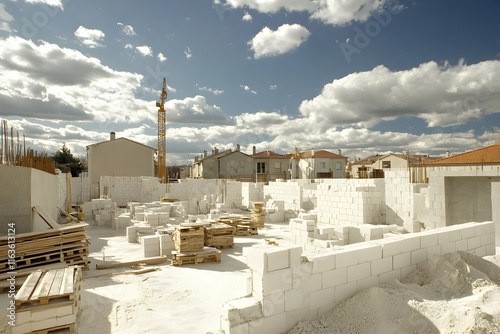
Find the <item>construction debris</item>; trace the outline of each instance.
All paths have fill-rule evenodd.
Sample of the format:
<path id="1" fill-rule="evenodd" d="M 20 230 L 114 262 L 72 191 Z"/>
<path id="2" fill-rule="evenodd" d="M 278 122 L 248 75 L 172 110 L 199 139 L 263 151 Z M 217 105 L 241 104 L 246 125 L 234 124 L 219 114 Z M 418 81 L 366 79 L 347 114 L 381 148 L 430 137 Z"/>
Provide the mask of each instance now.
<path id="1" fill-rule="evenodd" d="M 0 273 L 5 273 L 11 270 L 13 265 L 16 270 L 29 268 L 31 270 L 39 269 L 37 267 L 49 264 L 62 262 L 68 265 L 80 265 L 84 267 L 88 267 L 89 263 L 86 258 L 89 253 L 89 238 L 86 232 L 88 224 L 84 223 L 76 223 L 78 224 L 67 225 L 56 229 L 52 229 L 40 232 L 33 232 L 16 235 L 16 246 L 15 259 L 9 259 L 8 254 L 9 245 L 8 242 L 8 237 L 0 237 Z"/>
<path id="2" fill-rule="evenodd" d="M 33 333 L 47 333 L 54 330 L 65 329 L 74 330 L 78 312 L 80 295 L 80 283 L 82 279 L 81 267 L 76 266 L 72 266 L 62 269 L 56 269 L 42 272 L 41 270 L 34 271 L 27 279 L 15 297 L 16 315 L 16 326 L 12 327 L 12 334 Z"/>

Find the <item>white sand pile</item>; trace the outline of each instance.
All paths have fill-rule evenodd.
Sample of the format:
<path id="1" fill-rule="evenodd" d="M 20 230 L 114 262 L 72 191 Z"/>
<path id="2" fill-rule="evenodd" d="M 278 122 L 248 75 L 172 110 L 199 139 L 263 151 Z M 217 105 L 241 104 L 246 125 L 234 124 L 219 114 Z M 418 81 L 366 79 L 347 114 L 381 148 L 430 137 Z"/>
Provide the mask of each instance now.
<path id="1" fill-rule="evenodd" d="M 400 282 L 396 280 L 364 291 L 338 304 L 334 309 L 317 320 L 300 322 L 288 334 L 321 333 L 447 333 L 500 333 L 500 256 L 483 258 L 463 252 L 449 254 L 431 259 L 419 270 L 415 270 Z"/>

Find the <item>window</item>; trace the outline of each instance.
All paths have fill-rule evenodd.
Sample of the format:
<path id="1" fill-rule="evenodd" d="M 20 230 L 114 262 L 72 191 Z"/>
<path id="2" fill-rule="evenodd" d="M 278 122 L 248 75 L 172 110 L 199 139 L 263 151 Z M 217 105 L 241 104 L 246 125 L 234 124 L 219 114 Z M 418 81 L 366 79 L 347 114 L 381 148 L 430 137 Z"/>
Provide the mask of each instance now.
<path id="1" fill-rule="evenodd" d="M 265 164 L 264 162 L 260 162 L 258 163 L 257 164 L 257 173 L 266 173 L 265 168 Z"/>
<path id="2" fill-rule="evenodd" d="M 391 162 L 389 161 L 383 161 L 382 164 L 382 168 L 391 168 Z"/>
<path id="3" fill-rule="evenodd" d="M 336 170 L 341 170 L 342 168 L 342 164 L 339 162 L 337 162 L 336 165 Z"/>
<path id="4" fill-rule="evenodd" d="M 321 162 L 320 164 L 320 168 L 322 169 L 326 169 L 326 163 L 325 162 Z"/>
<path id="5" fill-rule="evenodd" d="M 281 164 L 282 163 L 278 162 L 274 164 L 274 173 L 280 173 L 281 171 Z"/>

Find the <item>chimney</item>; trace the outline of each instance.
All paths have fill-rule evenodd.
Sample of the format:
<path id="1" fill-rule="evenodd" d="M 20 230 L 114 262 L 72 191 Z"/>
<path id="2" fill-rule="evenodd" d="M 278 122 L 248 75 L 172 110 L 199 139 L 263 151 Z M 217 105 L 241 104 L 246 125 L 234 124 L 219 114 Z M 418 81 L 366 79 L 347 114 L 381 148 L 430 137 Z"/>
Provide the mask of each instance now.
<path id="1" fill-rule="evenodd" d="M 214 147 L 214 152 L 216 156 L 218 154 L 218 150 L 217 147 Z"/>
<path id="2" fill-rule="evenodd" d="M 207 158 L 207 152 L 206 149 L 203 153 L 203 158 Z"/>
<path id="3" fill-rule="evenodd" d="M 215 155 L 215 150 L 212 149 L 212 156 Z"/>
<path id="4" fill-rule="evenodd" d="M 240 144 L 237 144 L 236 147 L 236 151 L 240 151 Z"/>
<path id="5" fill-rule="evenodd" d="M 115 140 L 116 139 L 116 135 L 115 132 L 110 132 L 110 140 Z"/>
<path id="6" fill-rule="evenodd" d="M 200 160 L 204 159 L 203 158 L 203 154 L 200 155 Z"/>
<path id="7" fill-rule="evenodd" d="M 342 152 L 341 149 L 338 149 L 338 155 L 341 155 Z"/>
<path id="8" fill-rule="evenodd" d="M 446 157 L 449 157 L 450 155 L 450 154 L 449 150 L 446 150 Z"/>
<path id="9" fill-rule="evenodd" d="M 256 153 L 256 146 L 253 146 L 253 155 L 257 154 Z"/>
<path id="10" fill-rule="evenodd" d="M 198 156 L 195 156 L 195 162 L 198 162 Z"/>

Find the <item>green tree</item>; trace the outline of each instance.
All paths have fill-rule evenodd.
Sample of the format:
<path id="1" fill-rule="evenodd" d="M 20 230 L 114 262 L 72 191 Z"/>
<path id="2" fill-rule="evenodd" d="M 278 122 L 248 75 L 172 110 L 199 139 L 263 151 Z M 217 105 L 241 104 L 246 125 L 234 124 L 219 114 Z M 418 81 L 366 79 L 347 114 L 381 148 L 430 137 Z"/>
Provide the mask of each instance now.
<path id="1" fill-rule="evenodd" d="M 84 170 L 85 168 L 82 163 L 80 159 L 76 157 L 74 157 L 69 148 L 64 144 L 51 158 L 56 162 L 57 166 L 61 171 L 66 172 L 71 172 L 71 175 L 74 177 L 78 176 L 80 172 Z"/>

